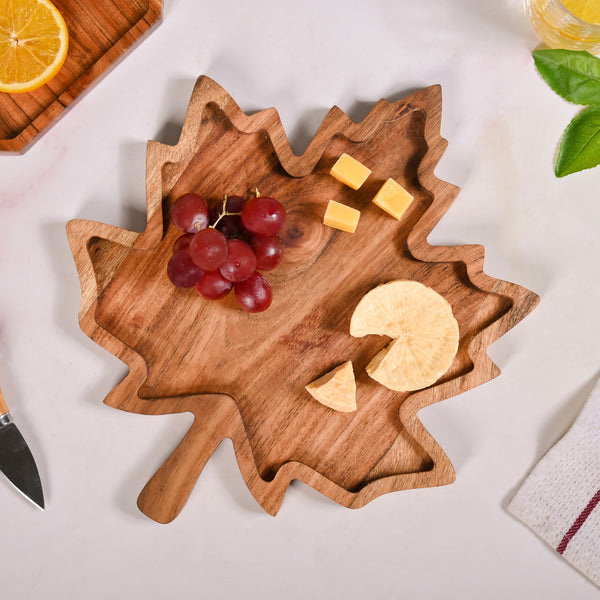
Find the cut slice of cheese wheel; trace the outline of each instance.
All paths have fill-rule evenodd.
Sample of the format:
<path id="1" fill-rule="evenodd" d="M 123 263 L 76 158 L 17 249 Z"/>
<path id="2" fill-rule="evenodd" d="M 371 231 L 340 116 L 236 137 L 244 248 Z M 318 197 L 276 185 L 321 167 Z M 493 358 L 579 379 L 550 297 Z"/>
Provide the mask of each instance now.
<path id="1" fill-rule="evenodd" d="M 439 293 L 416 281 L 393 281 L 375 288 L 366 294 L 359 302 L 351 318 L 350 334 L 356 338 L 371 334 L 391 336 L 394 340 L 376 355 L 367 366 L 367 373 L 375 380 L 392 390 L 405 392 L 425 388 L 436 382 L 450 367 L 458 349 L 459 337 L 459 328 L 449 303 Z"/>
<path id="2" fill-rule="evenodd" d="M 321 377 L 307 385 L 305 389 L 318 401 L 322 404 L 328 407 L 341 412 L 351 412 L 356 410 L 356 387 L 352 363 L 348 361 L 330 371 Z"/>

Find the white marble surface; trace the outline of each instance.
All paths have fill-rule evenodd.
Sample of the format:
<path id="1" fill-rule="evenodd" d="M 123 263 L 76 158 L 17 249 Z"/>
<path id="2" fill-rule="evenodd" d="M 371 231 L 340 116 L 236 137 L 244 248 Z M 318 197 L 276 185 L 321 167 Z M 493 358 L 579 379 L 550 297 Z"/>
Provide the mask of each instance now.
<path id="1" fill-rule="evenodd" d="M 0 507 L 4 516 L 0 548 L 2 599 L 38 599 L 345 598 L 598 598 L 598 590 L 504 510 L 508 499 L 531 467 L 568 428 L 600 371 L 599 278 L 600 169 L 556 180 L 552 171 L 553 154 L 562 131 L 577 109 L 554 95 L 535 73 L 530 53 L 537 43 L 518 0 L 239 1 L 166 0 L 162 25 L 95 87 L 23 156 L 0 156 L 0 381 L 14 416 L 38 460 L 47 498 L 47 512 L 37 511 L 0 479 Z M 342 508 L 302 484 L 293 484 L 276 519 L 264 514 L 244 486 L 229 442 L 224 442 L 210 461 L 182 514 L 168 527 L 155 524 L 136 510 L 136 495 L 185 432 L 189 416 L 146 417 L 115 411 L 101 401 L 124 374 L 124 365 L 88 339 L 78 328 L 79 284 L 64 231 L 67 220 L 82 217 L 140 230 L 144 223 L 144 154 L 147 139 L 175 142 L 195 78 L 204 72 L 216 80 L 248 111 L 276 105 L 298 153 L 303 149 L 332 103 L 360 118 L 369 104 L 414 88 L 441 82 L 444 95 L 443 135 L 451 142 L 436 174 L 462 187 L 458 200 L 429 239 L 436 243 L 485 243 L 487 273 L 530 287 L 543 297 L 539 309 L 489 350 L 504 373 L 491 383 L 422 411 L 421 418 L 446 451 L 458 471 L 455 485 L 386 495 L 357 511 Z"/>

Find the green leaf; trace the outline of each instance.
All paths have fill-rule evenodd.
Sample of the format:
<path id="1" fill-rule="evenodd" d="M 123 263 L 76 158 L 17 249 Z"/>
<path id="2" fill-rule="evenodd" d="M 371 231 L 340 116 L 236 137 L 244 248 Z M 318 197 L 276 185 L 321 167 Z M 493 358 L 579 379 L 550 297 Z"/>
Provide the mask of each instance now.
<path id="1" fill-rule="evenodd" d="M 594 167 L 600 164 L 600 106 L 590 106 L 579 113 L 571 122 L 564 133 L 555 165 L 555 172 L 557 177 L 563 177 L 569 174 Z"/>
<path id="2" fill-rule="evenodd" d="M 583 105 L 600 104 L 600 59 L 585 51 L 575 51 L 560 49 L 533 50 L 533 57 L 538 71 L 552 89 L 558 94 L 570 102 Z"/>

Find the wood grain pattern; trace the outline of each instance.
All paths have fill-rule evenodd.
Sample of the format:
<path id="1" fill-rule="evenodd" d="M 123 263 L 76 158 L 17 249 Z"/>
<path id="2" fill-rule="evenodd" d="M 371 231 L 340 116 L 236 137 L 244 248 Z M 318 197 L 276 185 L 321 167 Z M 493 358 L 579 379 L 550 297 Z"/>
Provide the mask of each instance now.
<path id="1" fill-rule="evenodd" d="M 147 228 L 140 234 L 93 222 L 73 221 L 68 224 L 69 238 L 82 285 L 80 324 L 85 333 L 128 365 L 130 374 L 104 399 L 109 406 L 142 414 L 194 413 L 195 421 L 181 443 L 144 488 L 137 503 L 143 513 L 160 522 L 169 522 L 181 511 L 205 463 L 223 438 L 232 438 L 241 473 L 255 499 L 272 515 L 278 511 L 290 481 L 299 479 L 346 507 L 358 508 L 385 492 L 452 483 L 455 473 L 449 459 L 416 417 L 420 409 L 492 379 L 500 373 L 485 351 L 489 345 L 533 310 L 539 297 L 521 287 L 484 274 L 482 246 L 432 247 L 426 237 L 453 201 L 459 189 L 434 177 L 434 169 L 447 144 L 440 136 L 441 88 L 434 85 L 393 104 L 381 99 L 361 123 L 353 123 L 337 106 L 331 109 L 303 156 L 293 155 L 277 112 L 271 108 L 248 117 L 214 81 L 202 76 L 196 84 L 178 144 L 171 147 L 149 141 L 147 152 Z M 286 250 L 281 265 L 267 275 L 274 289 L 274 304 L 264 313 L 250 315 L 238 309 L 232 296 L 218 302 L 203 301 L 193 290 L 176 290 L 166 278 L 166 266 L 177 231 L 164 217 L 171 202 L 184 192 L 195 191 L 212 199 L 227 194 L 248 194 L 256 188 L 281 200 L 289 214 L 282 235 Z M 393 393 L 369 378 L 363 368 L 389 340 L 375 335 L 359 339 L 349 337 L 350 316 L 359 299 L 374 286 L 396 279 L 415 279 L 433 288 L 450 302 L 460 327 L 459 351 L 449 371 L 434 386 L 414 393 Z M 357 378 L 357 412 L 341 414 L 317 403 L 303 387 L 339 363 L 352 360 Z M 369 202 L 386 178 L 393 177 L 416 197 L 400 223 Z M 359 191 L 348 189 L 329 175 L 330 166 L 345 151 L 372 168 L 373 173 Z M 322 216 L 330 197 L 363 211 L 357 232 L 351 235 L 322 226 Z"/>
<path id="2" fill-rule="evenodd" d="M 24 152 L 43 130 L 47 129 L 79 95 L 110 68 L 138 40 L 161 19 L 162 0 L 52 0 L 65 18 L 69 31 L 69 50 L 65 63 L 58 74 L 47 84 L 29 93 L 19 94 L 0 93 L 0 151 L 11 152 Z"/>

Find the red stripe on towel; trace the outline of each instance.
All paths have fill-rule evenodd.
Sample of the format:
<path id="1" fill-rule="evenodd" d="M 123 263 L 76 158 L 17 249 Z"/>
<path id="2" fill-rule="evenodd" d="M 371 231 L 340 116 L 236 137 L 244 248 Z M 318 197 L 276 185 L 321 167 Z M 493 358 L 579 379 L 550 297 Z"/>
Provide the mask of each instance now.
<path id="1" fill-rule="evenodd" d="M 600 501 L 600 488 L 594 495 L 566 533 L 557 547 L 556 550 L 559 554 L 563 554 L 568 544 L 578 531 L 591 513 Z"/>

